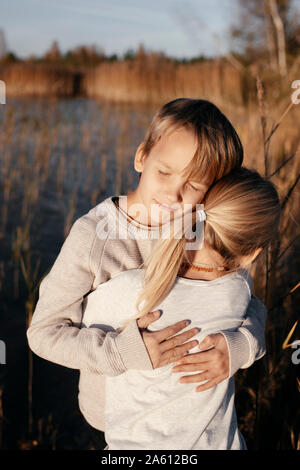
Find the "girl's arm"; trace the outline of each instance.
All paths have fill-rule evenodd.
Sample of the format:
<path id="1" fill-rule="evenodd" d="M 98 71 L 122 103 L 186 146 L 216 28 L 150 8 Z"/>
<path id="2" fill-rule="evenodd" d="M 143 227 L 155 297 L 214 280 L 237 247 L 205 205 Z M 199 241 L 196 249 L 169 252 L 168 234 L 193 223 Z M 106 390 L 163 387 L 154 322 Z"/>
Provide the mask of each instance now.
<path id="1" fill-rule="evenodd" d="M 96 230 L 97 220 L 89 213 L 75 221 L 50 271 L 41 282 L 39 290 L 39 297 L 27 335 L 29 346 L 38 356 L 69 368 L 78 369 L 88 368 L 92 371 L 111 376 L 118 375 L 129 369 L 153 370 L 152 364 L 144 344 L 136 322 L 134 322 L 120 334 L 113 332 L 105 332 L 98 328 L 81 328 L 83 296 L 91 290 L 100 262 L 106 240 L 101 240 L 97 237 Z"/>

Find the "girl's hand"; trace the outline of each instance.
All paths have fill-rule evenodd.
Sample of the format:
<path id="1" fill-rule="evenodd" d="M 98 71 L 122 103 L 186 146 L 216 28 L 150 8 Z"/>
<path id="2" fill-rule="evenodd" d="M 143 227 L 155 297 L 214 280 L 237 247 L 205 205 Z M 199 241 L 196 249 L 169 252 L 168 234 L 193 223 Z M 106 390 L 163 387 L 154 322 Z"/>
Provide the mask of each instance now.
<path id="1" fill-rule="evenodd" d="M 191 323 L 188 321 L 181 321 L 176 323 L 161 330 L 155 331 L 151 331 L 147 330 L 148 325 L 159 318 L 159 309 L 146 315 L 136 320 L 145 345 L 152 363 L 153 369 L 158 368 L 170 363 L 175 362 L 184 356 L 187 352 L 198 344 L 197 339 L 183 344 L 187 340 L 199 332 L 198 328 L 191 329 L 179 335 L 173 336 L 174 334 L 183 329 Z"/>
<path id="2" fill-rule="evenodd" d="M 176 372 L 201 371 L 201 373 L 181 377 L 179 381 L 181 383 L 186 383 L 201 382 L 207 380 L 209 381 L 195 388 L 197 392 L 206 390 L 213 387 L 225 379 L 229 377 L 229 353 L 227 343 L 222 333 L 207 335 L 199 345 L 199 349 L 204 349 L 211 348 L 211 349 L 197 353 L 192 353 L 178 361 L 176 366 L 172 368 L 172 372 Z"/>

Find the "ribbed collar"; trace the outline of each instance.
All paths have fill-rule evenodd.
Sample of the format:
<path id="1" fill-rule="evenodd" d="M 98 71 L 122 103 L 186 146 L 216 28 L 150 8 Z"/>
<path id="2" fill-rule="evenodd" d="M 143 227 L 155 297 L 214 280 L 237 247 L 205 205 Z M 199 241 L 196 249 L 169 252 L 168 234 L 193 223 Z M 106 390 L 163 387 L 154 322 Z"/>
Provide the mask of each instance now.
<path id="1" fill-rule="evenodd" d="M 104 200 L 101 204 L 104 205 L 110 218 L 110 222 L 119 224 L 119 228 L 126 231 L 131 234 L 132 234 L 134 238 L 151 239 L 160 239 L 163 231 L 168 228 L 169 223 L 163 224 L 159 227 L 150 227 L 146 225 L 140 223 L 134 220 L 129 220 L 125 211 L 119 207 L 117 207 L 114 201 L 119 198 L 119 199 L 128 197 L 125 195 L 121 195 L 119 196 L 111 196 Z"/>

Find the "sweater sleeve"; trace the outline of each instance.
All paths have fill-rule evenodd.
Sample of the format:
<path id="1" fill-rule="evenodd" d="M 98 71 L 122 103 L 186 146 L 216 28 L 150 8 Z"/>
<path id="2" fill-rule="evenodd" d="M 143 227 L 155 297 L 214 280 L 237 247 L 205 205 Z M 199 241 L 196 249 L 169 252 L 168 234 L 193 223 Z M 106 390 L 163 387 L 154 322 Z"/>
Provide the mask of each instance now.
<path id="1" fill-rule="evenodd" d="M 74 369 L 82 369 L 86 368 L 94 372 L 111 376 L 119 375 L 128 369 L 153 370 L 152 364 L 136 323 L 134 322 L 122 332 L 106 332 L 98 328 L 80 328 L 82 319 L 82 306 L 83 296 L 91 290 L 94 276 L 90 266 L 90 258 L 96 239 L 96 224 L 86 214 L 75 221 L 50 271 L 42 280 L 39 287 L 39 297 L 27 335 L 29 345 L 33 352 L 44 359 Z M 105 245 L 105 240 L 101 240 L 102 252 Z M 99 241 L 96 248 L 99 249 Z"/>
<path id="2" fill-rule="evenodd" d="M 230 359 L 229 358 L 230 366 L 229 377 L 232 377 L 240 368 L 244 369 L 249 367 L 257 360 L 264 356 L 266 352 L 265 335 L 265 326 L 267 313 L 264 305 L 256 296 L 252 295 L 251 300 L 248 306 L 245 318 L 240 328 L 236 331 L 220 331 L 225 338 L 228 347 Z"/>

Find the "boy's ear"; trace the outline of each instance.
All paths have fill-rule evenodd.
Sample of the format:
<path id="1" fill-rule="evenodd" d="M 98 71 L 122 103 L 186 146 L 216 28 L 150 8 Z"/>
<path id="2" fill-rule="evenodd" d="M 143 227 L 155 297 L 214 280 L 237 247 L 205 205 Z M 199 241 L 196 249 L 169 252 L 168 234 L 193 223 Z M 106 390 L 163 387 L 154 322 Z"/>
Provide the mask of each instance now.
<path id="1" fill-rule="evenodd" d="M 142 153 L 143 145 L 144 147 L 144 142 L 142 142 L 138 147 L 135 155 L 134 162 L 134 168 L 137 172 L 141 173 L 143 170 L 145 161 L 145 157 Z"/>

